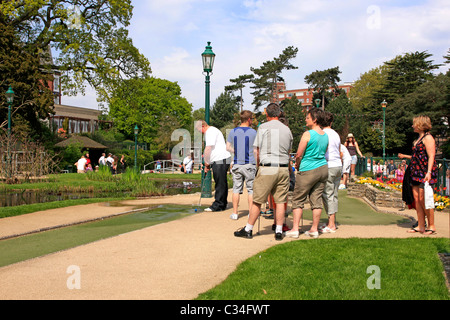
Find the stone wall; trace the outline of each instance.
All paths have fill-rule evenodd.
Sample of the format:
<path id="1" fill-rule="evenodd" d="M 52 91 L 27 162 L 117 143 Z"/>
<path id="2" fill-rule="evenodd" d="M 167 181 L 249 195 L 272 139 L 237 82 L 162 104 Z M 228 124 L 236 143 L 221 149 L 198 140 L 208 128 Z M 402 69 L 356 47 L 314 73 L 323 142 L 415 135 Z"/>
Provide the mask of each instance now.
<path id="1" fill-rule="evenodd" d="M 382 190 L 374 187 L 370 185 L 351 183 L 349 183 L 348 188 L 348 195 L 354 197 L 365 198 L 375 206 L 377 207 L 398 208 L 402 208 L 403 206 L 402 196 L 401 192 L 392 190 Z"/>

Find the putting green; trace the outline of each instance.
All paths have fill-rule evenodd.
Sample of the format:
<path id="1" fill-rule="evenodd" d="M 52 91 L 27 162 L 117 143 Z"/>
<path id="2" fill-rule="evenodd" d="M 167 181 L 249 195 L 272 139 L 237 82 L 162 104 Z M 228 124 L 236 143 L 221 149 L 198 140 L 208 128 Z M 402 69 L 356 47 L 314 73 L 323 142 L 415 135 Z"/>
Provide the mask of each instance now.
<path id="1" fill-rule="evenodd" d="M 348 225 L 378 225 L 401 224 L 411 221 L 408 218 L 393 214 L 382 213 L 378 212 L 373 209 L 361 199 L 351 198 L 347 197 L 347 190 L 339 190 L 339 197 L 338 195 L 339 203 L 338 212 L 336 216 L 337 223 Z M 312 220 L 312 211 L 308 209 L 304 211 L 304 219 Z M 324 209 L 321 216 L 321 222 L 327 222 L 327 215 Z"/>

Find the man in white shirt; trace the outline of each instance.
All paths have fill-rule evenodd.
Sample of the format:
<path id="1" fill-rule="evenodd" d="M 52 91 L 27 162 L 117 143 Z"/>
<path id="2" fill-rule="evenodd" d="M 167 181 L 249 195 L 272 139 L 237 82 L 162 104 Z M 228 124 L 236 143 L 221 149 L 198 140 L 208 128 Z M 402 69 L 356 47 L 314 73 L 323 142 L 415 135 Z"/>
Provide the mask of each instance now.
<path id="1" fill-rule="evenodd" d="M 192 174 L 193 163 L 194 163 L 193 157 L 193 153 L 191 150 L 191 155 L 186 156 L 183 161 L 183 166 L 185 174 Z"/>
<path id="2" fill-rule="evenodd" d="M 108 156 L 105 161 L 106 165 L 110 168 L 111 172 L 113 171 L 112 167 L 114 162 L 114 160 L 111 153 L 109 153 Z"/>
<path id="3" fill-rule="evenodd" d="M 87 161 L 85 157 L 86 156 L 81 156 L 81 157 L 75 164 L 75 165 L 77 168 L 77 173 L 85 173 L 85 168 Z"/>
<path id="4" fill-rule="evenodd" d="M 106 165 L 106 161 L 105 156 L 107 154 L 103 153 L 102 154 L 102 155 L 99 159 L 99 165 L 102 166 Z"/>
<path id="5" fill-rule="evenodd" d="M 206 121 L 199 121 L 197 124 L 197 129 L 205 135 L 205 148 L 204 152 L 205 172 L 206 173 L 210 170 L 212 170 L 215 186 L 215 200 L 211 206 L 204 210 L 208 212 L 215 211 L 222 211 L 226 209 L 228 202 L 227 203 L 228 191 L 227 172 L 231 162 L 231 154 L 226 149 L 226 145 L 224 137 L 220 130 L 207 124 Z"/>
<path id="6" fill-rule="evenodd" d="M 342 165 L 340 153 L 341 145 L 341 139 L 337 132 L 330 128 L 335 117 L 331 113 L 326 111 L 323 121 L 325 121 L 320 125 L 323 127 L 323 131 L 327 133 L 329 141 L 328 148 L 325 156 L 328 166 L 328 176 L 323 195 L 323 199 L 324 207 L 328 215 L 328 225 L 321 229 L 321 233 L 332 233 L 336 232 L 335 215 L 338 210 L 338 193 L 342 172 Z"/>

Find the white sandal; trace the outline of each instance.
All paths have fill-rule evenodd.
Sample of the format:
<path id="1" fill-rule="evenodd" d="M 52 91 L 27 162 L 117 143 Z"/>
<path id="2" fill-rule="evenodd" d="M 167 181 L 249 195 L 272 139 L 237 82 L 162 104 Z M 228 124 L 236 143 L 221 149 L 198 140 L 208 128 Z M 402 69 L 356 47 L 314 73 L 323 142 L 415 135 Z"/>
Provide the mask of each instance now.
<path id="1" fill-rule="evenodd" d="M 306 230 L 305 235 L 309 236 L 313 238 L 317 238 L 319 237 L 319 233 L 318 231 L 314 232 L 307 231 Z"/>
<path id="2" fill-rule="evenodd" d="M 321 231 L 323 233 L 335 233 L 336 231 L 337 230 L 332 230 L 332 229 L 328 227 L 324 227 Z"/>

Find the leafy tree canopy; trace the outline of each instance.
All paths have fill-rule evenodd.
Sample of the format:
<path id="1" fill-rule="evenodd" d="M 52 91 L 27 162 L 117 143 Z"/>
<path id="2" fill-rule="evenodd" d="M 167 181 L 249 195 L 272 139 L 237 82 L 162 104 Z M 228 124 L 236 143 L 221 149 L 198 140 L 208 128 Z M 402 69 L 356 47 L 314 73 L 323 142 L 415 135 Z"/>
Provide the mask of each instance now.
<path id="1" fill-rule="evenodd" d="M 134 79 L 124 80 L 121 85 L 112 95 L 109 106 L 110 108 L 110 116 L 117 128 L 129 137 L 134 139 L 134 127 L 138 124 L 140 141 L 148 143 L 156 143 L 167 146 L 168 141 L 164 140 L 162 136 L 170 136 L 173 130 L 183 128 L 190 129 L 192 106 L 186 99 L 181 96 L 181 89 L 177 83 L 166 80 L 150 77 L 139 79 Z"/>
<path id="2" fill-rule="evenodd" d="M 94 87 L 104 101 L 117 85 L 120 79 L 148 75 L 150 71 L 149 62 L 133 45 L 126 28 L 129 24 L 132 14 L 131 0 L 46 0 L 0 0 L 0 22 L 12 27 L 23 45 L 25 50 L 33 54 L 38 53 L 42 57 L 41 62 L 49 68 L 58 69 L 64 74 L 62 81 L 65 94 L 74 94 L 83 93 L 87 83 Z M 55 59 L 55 65 L 52 66 L 48 55 L 50 46 L 56 54 Z"/>
<path id="3" fill-rule="evenodd" d="M 210 116 L 211 118 L 211 125 L 216 127 L 220 129 L 221 128 L 230 123 L 234 121 L 234 114 L 239 112 L 239 106 L 236 99 L 233 94 L 227 93 L 221 93 L 215 102 L 212 108 Z"/>
<path id="4" fill-rule="evenodd" d="M 24 50 L 19 38 L 15 33 L 13 28 L 0 22 L 0 86 L 5 93 L 10 85 L 15 93 L 14 101 L 12 107 L 12 119 L 13 125 L 17 132 L 21 132 L 32 137 L 40 135 L 41 129 L 41 123 L 37 120 L 40 118 L 47 118 L 52 111 L 50 107 L 53 105 L 53 94 L 48 85 L 47 81 L 51 79 L 51 75 L 39 67 L 39 58 L 37 54 Z M 7 116 L 8 110 L 5 95 L 1 93 L 0 98 L 0 127 L 7 129 Z"/>
<path id="5" fill-rule="evenodd" d="M 320 71 L 318 69 L 305 77 L 305 82 L 309 85 L 309 89 L 313 89 L 320 97 L 322 101 L 322 109 L 325 109 L 325 96 L 329 89 L 333 88 L 336 93 L 339 89 L 338 86 L 338 82 L 340 82 L 339 74 L 341 73 L 338 66 L 336 67 Z"/>
<path id="6" fill-rule="evenodd" d="M 255 111 L 258 111 L 263 104 L 270 102 L 277 93 L 277 82 L 282 81 L 281 74 L 283 70 L 288 70 L 297 69 L 299 68 L 290 63 L 290 60 L 296 57 L 299 48 L 294 48 L 293 46 L 289 46 L 277 57 L 272 60 L 264 62 L 262 66 L 258 68 L 251 67 L 250 69 L 254 74 L 253 85 L 251 88 L 255 90 L 251 93 L 254 97 L 253 103 Z"/>

